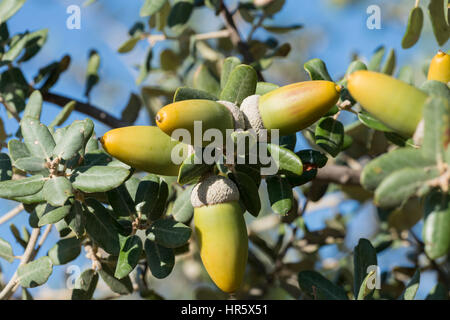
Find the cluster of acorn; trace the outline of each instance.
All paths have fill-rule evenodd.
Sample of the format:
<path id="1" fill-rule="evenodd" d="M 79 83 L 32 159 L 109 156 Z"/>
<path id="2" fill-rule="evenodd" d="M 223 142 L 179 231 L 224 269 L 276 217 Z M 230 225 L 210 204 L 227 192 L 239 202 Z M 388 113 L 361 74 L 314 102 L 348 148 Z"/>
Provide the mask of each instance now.
<path id="1" fill-rule="evenodd" d="M 172 139 L 171 135 L 174 130 L 184 128 L 194 135 L 194 121 L 202 121 L 203 131 L 212 128 L 218 129 L 225 135 L 227 129 L 253 129 L 257 133 L 262 129 L 272 130 L 278 128 L 280 135 L 288 135 L 307 128 L 326 114 L 339 100 L 341 87 L 330 81 L 307 81 L 284 86 L 261 96 L 257 95 L 247 97 L 239 107 L 230 102 L 205 100 L 186 100 L 170 104 L 162 108 L 156 116 L 157 126 L 134 126 L 115 129 L 108 132 L 100 139 L 103 147 L 110 155 L 135 168 L 151 173 L 172 176 L 178 175 L 179 165 L 174 164 L 171 158 L 172 150 L 182 142 Z M 234 292 L 241 286 L 247 261 L 248 244 L 247 231 L 243 216 L 244 212 L 239 204 L 239 192 L 234 182 L 222 176 L 213 176 L 205 178 L 192 189 L 191 202 L 194 208 L 194 223 L 202 261 L 208 273 L 217 286 L 225 292 Z M 347 84 L 350 94 L 365 109 L 388 126 L 406 136 L 411 136 L 422 117 L 422 111 L 427 95 L 420 90 L 395 78 L 379 73 L 367 71 L 357 71 L 349 75 Z M 433 60 L 429 70 L 429 79 L 442 81 L 446 83 L 450 80 L 450 56 L 440 51 Z M 190 146 L 182 145 L 183 154 L 187 156 Z"/>

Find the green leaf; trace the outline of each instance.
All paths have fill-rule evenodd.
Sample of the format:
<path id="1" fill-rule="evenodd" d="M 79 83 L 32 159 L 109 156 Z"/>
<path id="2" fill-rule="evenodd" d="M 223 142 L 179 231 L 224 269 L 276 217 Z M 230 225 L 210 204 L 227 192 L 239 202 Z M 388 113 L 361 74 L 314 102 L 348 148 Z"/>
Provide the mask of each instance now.
<path id="1" fill-rule="evenodd" d="M 372 245 L 369 240 L 362 238 L 358 241 L 358 245 L 354 249 L 354 296 L 358 297 L 361 286 L 366 278 L 369 271 L 368 268 L 373 267 L 378 265 L 377 262 L 376 250 Z"/>
<path id="2" fill-rule="evenodd" d="M 39 221 L 38 225 L 39 227 L 44 225 L 51 224 L 55 223 L 59 221 L 69 214 L 71 207 L 71 205 L 69 205 L 58 207 L 51 206 L 50 204 L 44 204 L 43 209 L 43 213 L 37 215 L 39 216 Z"/>
<path id="3" fill-rule="evenodd" d="M 242 64 L 234 68 L 229 77 L 224 88 L 223 89 L 220 96 L 220 100 L 229 101 L 240 105 L 244 99 L 251 95 L 255 94 L 258 80 L 257 74 L 255 70 L 250 66 Z"/>
<path id="4" fill-rule="evenodd" d="M 361 182 L 364 188 L 370 191 L 374 191 L 382 181 L 392 173 L 405 168 L 421 168 L 434 165 L 434 161 L 426 158 L 422 153 L 415 149 L 409 148 L 401 148 L 382 155 L 372 161 L 364 167 L 361 176 Z"/>
<path id="5" fill-rule="evenodd" d="M 118 217 L 132 217 L 135 213 L 135 205 L 133 200 L 131 196 L 125 186 L 126 185 L 122 185 L 114 189 L 107 192 L 108 201 L 110 204 L 117 218 Z"/>
<path id="6" fill-rule="evenodd" d="M 176 34 L 181 34 L 186 27 L 186 25 L 190 18 L 194 8 L 193 1 L 191 0 L 180 0 L 174 4 L 170 11 L 167 22 L 168 27 L 172 29 Z"/>
<path id="7" fill-rule="evenodd" d="M 36 260 L 23 265 L 19 266 L 17 270 L 18 280 L 21 286 L 27 288 L 31 288 L 39 286 L 46 283 L 52 272 L 52 261 L 47 255 Z"/>
<path id="8" fill-rule="evenodd" d="M 35 90 L 30 96 L 25 108 L 23 115 L 23 117 L 28 117 L 39 121 L 41 115 L 43 100 L 43 98 L 40 92 L 41 91 Z"/>
<path id="9" fill-rule="evenodd" d="M 71 300 L 91 300 L 95 290 L 98 282 L 99 276 L 95 270 L 91 269 L 86 269 L 75 282 L 75 287 L 72 292 Z"/>
<path id="10" fill-rule="evenodd" d="M 277 165 L 280 173 L 287 173 L 300 176 L 303 172 L 303 165 L 299 157 L 292 151 L 274 144 L 267 144 L 268 150 L 271 156 Z"/>
<path id="11" fill-rule="evenodd" d="M 39 52 L 46 42 L 48 37 L 48 29 L 42 29 L 37 31 L 36 31 L 29 34 L 28 33 L 27 42 L 25 46 L 25 51 L 21 58 L 18 61 L 19 63 L 24 62 L 29 60 L 33 57 Z"/>
<path id="12" fill-rule="evenodd" d="M 67 238 L 59 240 L 48 252 L 48 255 L 54 265 L 63 265 L 77 258 L 81 252 L 81 241 L 76 238 Z"/>
<path id="13" fill-rule="evenodd" d="M 272 91 L 280 87 L 278 85 L 266 82 L 258 82 L 256 88 L 255 94 L 258 95 L 263 95 Z"/>
<path id="14" fill-rule="evenodd" d="M 446 20 L 444 8 L 444 0 L 430 0 L 428 7 L 428 10 L 433 29 L 434 35 L 440 47 L 445 44 L 450 36 L 450 28 Z"/>
<path id="15" fill-rule="evenodd" d="M 423 25 L 424 19 L 424 15 L 422 10 L 420 6 L 413 8 L 410 13 L 407 27 L 406 31 L 402 40 L 402 49 L 406 49 L 410 48 L 416 44 L 420 37 Z"/>
<path id="16" fill-rule="evenodd" d="M 420 269 L 417 269 L 413 276 L 408 283 L 405 289 L 400 298 L 403 300 L 414 300 L 420 284 Z"/>
<path id="17" fill-rule="evenodd" d="M 431 180 L 436 179 L 439 175 L 439 171 L 435 168 L 426 169 L 424 168 L 404 168 L 397 171 L 388 176 L 378 187 L 375 192 L 374 202 L 379 206 L 388 208 L 391 207 L 395 207 L 400 205 L 414 195 L 421 196 L 427 193 L 430 188 L 428 184 Z"/>
<path id="18" fill-rule="evenodd" d="M 11 180 L 13 172 L 12 171 L 12 166 L 10 157 L 5 153 L 0 153 L 0 182 L 8 180 Z"/>
<path id="19" fill-rule="evenodd" d="M 113 189 L 117 187 L 125 181 L 129 174 L 129 170 L 121 167 L 92 166 L 91 166 L 89 167 L 80 167 L 75 170 L 71 177 L 73 187 L 82 191 L 90 193 L 95 192 L 105 192 Z"/>
<path id="20" fill-rule="evenodd" d="M 211 170 L 214 165 L 213 164 L 209 165 L 205 163 L 193 153 L 185 159 L 180 167 L 178 177 L 178 183 L 182 185 L 189 184 L 196 182 L 202 175 Z"/>
<path id="21" fill-rule="evenodd" d="M 160 63 L 162 70 L 176 72 L 181 63 L 180 58 L 173 50 L 169 49 L 164 49 L 160 54 Z"/>
<path id="22" fill-rule="evenodd" d="M 342 148 L 344 139 L 344 127 L 342 123 L 330 117 L 322 118 L 318 123 L 315 132 L 315 140 L 316 144 L 322 148 L 332 156 L 335 157 L 338 155 Z"/>
<path id="23" fill-rule="evenodd" d="M 422 151 L 427 158 L 434 159 L 436 164 L 443 163 L 445 160 L 445 153 L 450 141 L 450 110 L 449 101 L 441 97 L 434 97 L 428 99 L 424 107 L 424 136 L 423 140 Z"/>
<path id="24" fill-rule="evenodd" d="M 173 249 L 164 247 L 159 245 L 154 241 L 147 238 L 144 245 L 147 261 L 148 265 L 153 276 L 158 279 L 162 279 L 168 276 L 171 272 L 174 266 L 175 262 L 175 258 L 174 254 Z"/>
<path id="25" fill-rule="evenodd" d="M 323 80 L 332 81 L 332 80 L 327 69 L 325 63 L 321 60 L 316 58 L 311 60 L 310 60 L 305 63 L 304 66 L 305 71 L 309 74 L 311 80 Z"/>
<path id="26" fill-rule="evenodd" d="M 44 184 L 44 177 L 41 175 L 35 175 L 33 176 L 16 180 L 9 180 L 0 182 L 0 197 L 3 198 L 10 199 L 14 197 L 19 197 L 31 195 L 36 193 L 41 190 Z"/>
<path id="27" fill-rule="evenodd" d="M 117 222 L 103 205 L 96 200 L 89 197 L 86 201 L 87 209 L 85 213 L 86 223 L 85 228 L 90 237 L 97 243 L 107 252 L 113 255 L 118 255 L 120 251 L 119 232 L 123 227 Z"/>
<path id="28" fill-rule="evenodd" d="M 135 82 L 136 82 L 136 85 L 140 85 L 147 77 L 150 72 L 151 68 L 151 61 L 153 57 L 153 52 L 152 47 L 149 47 L 147 53 L 145 61 L 140 65 L 139 70 L 139 75 Z"/>
<path id="29" fill-rule="evenodd" d="M 403 66 L 400 70 L 398 75 L 398 79 L 411 85 L 414 85 L 414 72 L 411 66 Z"/>
<path id="30" fill-rule="evenodd" d="M 369 272 L 368 273 L 361 284 L 361 286 L 358 293 L 357 300 L 369 300 L 372 298 L 374 290 L 376 289 L 370 289 L 369 286 L 369 280 L 370 280 L 376 277 L 376 272 L 377 271 L 373 270 Z"/>
<path id="31" fill-rule="evenodd" d="M 70 101 L 70 102 L 66 104 L 63 108 L 54 119 L 49 126 L 49 128 L 54 128 L 54 127 L 62 125 L 68 118 L 72 112 L 74 110 L 75 110 L 76 105 L 76 101 Z"/>
<path id="32" fill-rule="evenodd" d="M 393 130 L 385 125 L 370 114 L 364 111 L 362 111 L 358 113 L 358 118 L 364 125 L 368 127 L 379 131 L 388 132 L 393 132 Z"/>
<path id="33" fill-rule="evenodd" d="M 145 1 L 140 10 L 140 16 L 143 17 L 151 16 L 160 11 L 163 7 L 167 1 L 168 0 L 145 0 Z"/>
<path id="34" fill-rule="evenodd" d="M 223 64 L 220 82 L 221 88 L 223 89 L 226 85 L 228 81 L 229 77 L 231 73 L 236 67 L 242 63 L 240 59 L 232 56 L 225 59 Z"/>
<path id="35" fill-rule="evenodd" d="M 57 177 L 53 177 L 46 181 L 43 187 L 43 193 L 45 200 L 53 206 L 63 206 L 69 197 L 73 196 L 73 192 L 72 185 L 66 177 L 59 176 Z"/>
<path id="36" fill-rule="evenodd" d="M 273 176 L 266 179 L 267 187 L 269 196 L 269 200 L 273 211 L 278 214 L 282 215 L 286 215 L 292 208 L 294 199 L 293 196 L 292 188 L 287 180 L 281 177 L 277 176 Z"/>
<path id="37" fill-rule="evenodd" d="M 84 234 L 85 230 L 85 226 L 86 220 L 84 212 L 83 205 L 78 201 L 74 201 L 69 213 L 68 214 L 64 219 L 67 224 L 71 230 L 76 234 L 77 238 L 79 238 Z"/>
<path id="38" fill-rule="evenodd" d="M 2 1 L 0 4 L 0 23 L 4 23 L 5 22 L 11 17 L 23 6 L 26 1 L 27 0 L 12 0 L 8 1 Z"/>
<path id="39" fill-rule="evenodd" d="M 123 110 L 121 114 L 122 120 L 128 123 L 134 123 L 137 119 L 142 106 L 142 102 L 140 98 L 137 94 L 131 92 L 128 102 L 126 106 Z"/>
<path id="40" fill-rule="evenodd" d="M 126 41 L 119 47 L 117 51 L 120 53 L 127 53 L 133 50 L 137 43 L 143 38 L 140 37 L 142 36 L 138 34 L 130 38 Z"/>
<path id="41" fill-rule="evenodd" d="M 208 64 L 202 63 L 197 69 L 193 77 L 193 84 L 195 89 L 204 91 L 214 96 L 218 95 L 220 91 L 220 86 L 219 81 L 207 65 Z"/>
<path id="42" fill-rule="evenodd" d="M 234 172 L 229 175 L 230 179 L 234 181 L 239 190 L 240 198 L 248 212 L 255 217 L 257 217 L 261 210 L 261 202 L 258 191 L 258 186 L 255 182 L 250 176 L 245 173 L 238 171 Z"/>
<path id="43" fill-rule="evenodd" d="M 303 28 L 303 25 L 299 24 L 294 24 L 286 26 L 268 25 L 262 25 L 263 28 L 268 31 L 274 33 L 279 34 L 283 34 Z"/>
<path id="44" fill-rule="evenodd" d="M 14 68 L 9 68 L 0 74 L 0 95 L 5 101 L 12 110 L 13 112 L 20 113 L 24 109 L 25 105 L 25 99 L 27 95 L 29 90 L 29 86 L 21 70 L 18 68 L 12 67 Z M 10 115 L 9 111 L 7 115 Z"/>
<path id="45" fill-rule="evenodd" d="M 380 69 L 381 63 L 383 59 L 385 52 L 385 48 L 382 46 L 375 50 L 375 52 L 372 57 L 367 66 L 367 69 L 371 71 L 379 71 Z"/>
<path id="46" fill-rule="evenodd" d="M 123 295 L 130 294 L 133 292 L 133 287 L 129 276 L 126 276 L 120 280 L 114 277 L 114 271 L 108 264 L 102 263 L 102 267 L 99 271 L 99 275 L 113 292 Z"/>
<path id="47" fill-rule="evenodd" d="M 218 99 L 216 96 L 208 92 L 202 90 L 194 89 L 186 87 L 181 87 L 176 90 L 174 95 L 173 102 L 184 101 L 182 100 L 201 99 L 217 101 Z"/>
<path id="48" fill-rule="evenodd" d="M 427 296 L 425 300 L 448 300 L 448 291 L 446 287 L 442 284 L 441 283 L 437 283 L 430 292 Z"/>
<path id="49" fill-rule="evenodd" d="M 86 86 L 84 95 L 89 98 L 89 95 L 94 86 L 98 83 L 99 79 L 98 71 L 100 66 L 100 56 L 96 50 L 91 50 L 89 54 L 89 58 L 88 62 L 86 80 Z"/>
<path id="50" fill-rule="evenodd" d="M 344 290 L 340 287 L 334 284 L 329 280 L 324 277 L 319 273 L 315 271 L 301 271 L 298 275 L 298 280 L 301 290 L 306 293 L 315 300 L 349 300 Z"/>
<path id="51" fill-rule="evenodd" d="M 25 144 L 32 155 L 45 159 L 49 159 L 52 155 L 53 150 L 55 146 L 54 140 L 50 132 L 46 126 L 37 120 L 33 118 L 27 117 L 23 117 L 21 121 L 21 129 Z"/>
<path id="52" fill-rule="evenodd" d="M 191 220 L 194 212 L 194 209 L 191 203 L 190 199 L 193 187 L 194 186 L 189 186 L 179 194 L 177 194 L 177 198 L 174 202 L 171 212 L 172 217 L 173 216 L 174 220 L 179 222 L 186 223 Z"/>
<path id="53" fill-rule="evenodd" d="M 137 188 L 135 202 L 137 211 L 144 215 L 147 219 L 154 220 L 158 219 L 164 212 L 166 203 L 168 196 L 168 185 L 164 180 L 153 174 L 149 174 L 141 180 Z"/>
<path id="54" fill-rule="evenodd" d="M 381 72 L 385 74 L 392 75 L 394 71 L 396 64 L 396 57 L 394 49 L 391 49 L 389 52 L 388 56 L 384 65 L 381 71 Z"/>
<path id="55" fill-rule="evenodd" d="M 0 258 L 2 258 L 11 263 L 14 261 L 14 256 L 12 247 L 9 242 L 1 238 L 0 239 Z"/>
<path id="56" fill-rule="evenodd" d="M 425 201 L 425 213 L 424 224 L 422 234 L 425 246 L 425 251 L 430 259 L 436 259 L 448 253 L 450 249 L 450 196 L 440 191 L 432 191 L 427 197 Z"/>
<path id="57" fill-rule="evenodd" d="M 32 173 L 42 173 L 46 170 L 48 174 L 48 171 L 46 167 L 46 162 L 44 159 L 37 157 L 23 157 L 25 158 L 21 158 L 14 162 L 14 167 L 15 167 L 20 170 Z"/>
<path id="58" fill-rule="evenodd" d="M 318 151 L 309 149 L 310 150 L 302 150 L 296 153 L 296 154 L 300 159 L 302 161 L 303 165 L 308 164 L 312 165 L 316 167 L 321 168 L 325 166 L 328 161 L 328 159 L 326 155 Z"/>
<path id="59" fill-rule="evenodd" d="M 20 54 L 25 47 L 29 39 L 29 33 L 26 32 L 26 33 L 18 35 L 12 39 L 17 39 L 17 41 L 11 41 L 9 49 L 1 58 L 2 61 L 11 62 L 15 60 Z"/>
<path id="60" fill-rule="evenodd" d="M 141 240 L 138 236 L 134 235 L 121 239 L 121 245 L 114 276 L 118 279 L 121 279 L 127 276 L 130 272 L 134 270 L 141 256 L 143 249 L 143 245 Z"/>
<path id="61" fill-rule="evenodd" d="M 148 230 L 147 238 L 154 241 L 158 244 L 167 248 L 177 248 L 182 246 L 187 243 L 191 235 L 191 229 L 187 226 L 180 222 L 175 221 L 171 219 L 161 219 L 154 222 Z"/>
<path id="62" fill-rule="evenodd" d="M 283 7 L 285 3 L 285 0 L 273 0 L 263 7 L 264 13 L 271 16 L 279 12 Z"/>

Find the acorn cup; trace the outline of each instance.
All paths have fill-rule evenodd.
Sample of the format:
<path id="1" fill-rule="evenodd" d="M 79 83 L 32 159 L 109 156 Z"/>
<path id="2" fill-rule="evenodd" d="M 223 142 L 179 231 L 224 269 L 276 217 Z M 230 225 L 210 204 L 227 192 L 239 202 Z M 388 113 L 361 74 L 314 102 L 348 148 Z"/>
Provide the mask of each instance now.
<path id="1" fill-rule="evenodd" d="M 392 129 L 404 136 L 409 137 L 413 135 L 417 126 L 422 118 L 423 108 L 428 97 L 427 94 L 413 86 L 385 74 L 369 71 L 361 70 L 356 71 L 349 75 L 347 84 L 349 92 L 352 96 L 362 107 L 376 118 Z"/>
<path id="2" fill-rule="evenodd" d="M 433 80 L 440 81 L 447 84 L 450 80 L 450 55 L 440 50 L 433 58 L 430 64 L 427 77 L 428 80 Z"/>
<path id="3" fill-rule="evenodd" d="M 200 251 L 200 255 L 203 263 L 209 275 L 216 285 L 223 291 L 229 293 L 235 292 L 242 284 L 248 256 L 248 236 L 242 209 L 239 203 L 239 192 L 236 185 L 229 179 L 221 176 L 210 176 L 199 183 L 194 187 L 191 196 L 191 202 L 194 208 L 194 218 L 195 230 Z"/>
<path id="4" fill-rule="evenodd" d="M 137 169 L 151 173 L 169 176 L 174 176 L 178 175 L 179 168 L 182 162 L 189 154 L 190 150 L 190 146 L 174 140 L 163 132 L 157 126 L 129 126 L 111 130 L 105 133 L 100 139 L 101 144 L 107 153 L 121 161 Z M 173 160 L 179 160 L 177 165 Z M 178 159 L 171 158 L 175 155 Z"/>
<path id="5" fill-rule="evenodd" d="M 238 107 L 233 103 L 225 101 L 216 101 L 200 99 L 194 99 L 190 100 L 185 100 L 173 103 L 163 107 L 158 112 L 156 116 L 156 122 L 159 128 L 171 137 L 175 130 L 180 129 L 184 129 L 188 131 L 190 135 L 192 146 L 194 143 L 195 133 L 195 122 L 198 121 L 201 123 L 201 135 L 208 129 L 218 129 L 224 138 L 226 137 L 226 130 L 229 129 L 233 130 L 244 129 L 244 119 Z M 211 142 L 202 140 L 202 145 L 205 146 Z"/>
<path id="6" fill-rule="evenodd" d="M 261 96 L 255 95 L 248 97 L 242 102 L 241 107 L 246 123 L 246 129 L 253 128 L 258 135 L 262 129 L 272 130 L 273 129 L 279 129 L 280 136 L 289 135 L 308 127 L 325 115 L 338 101 L 340 96 L 341 87 L 330 81 L 305 81 L 281 87 L 265 94 Z"/>

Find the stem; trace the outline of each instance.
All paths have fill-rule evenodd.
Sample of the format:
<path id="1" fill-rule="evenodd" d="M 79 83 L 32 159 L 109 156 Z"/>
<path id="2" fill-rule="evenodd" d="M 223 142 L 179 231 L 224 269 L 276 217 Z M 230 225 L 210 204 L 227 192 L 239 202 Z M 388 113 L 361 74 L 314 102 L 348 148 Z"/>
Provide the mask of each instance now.
<path id="1" fill-rule="evenodd" d="M 420 3 L 420 0 L 416 0 L 415 3 L 415 7 L 418 7 Z"/>
<path id="2" fill-rule="evenodd" d="M 29 262 L 32 258 L 34 251 L 35 246 L 40 233 L 40 228 L 34 228 L 31 234 L 30 239 L 25 249 L 25 251 L 21 258 L 19 266 L 23 265 Z M 3 289 L 0 293 L 0 300 L 6 300 L 10 298 L 18 288 L 18 280 L 17 269 L 14 274 L 8 283 Z"/>
<path id="3" fill-rule="evenodd" d="M 0 218 L 0 225 L 4 223 L 14 217 L 18 214 L 24 210 L 24 208 L 23 204 L 20 204 L 5 214 Z"/>

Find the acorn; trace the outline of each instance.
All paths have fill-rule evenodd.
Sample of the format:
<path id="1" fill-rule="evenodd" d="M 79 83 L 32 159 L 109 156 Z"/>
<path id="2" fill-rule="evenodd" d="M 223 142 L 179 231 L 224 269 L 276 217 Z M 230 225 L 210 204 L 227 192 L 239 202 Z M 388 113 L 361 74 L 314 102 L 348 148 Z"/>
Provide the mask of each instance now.
<path id="1" fill-rule="evenodd" d="M 159 128 L 168 135 L 171 136 L 174 131 L 178 129 L 186 129 L 190 134 L 192 140 L 190 144 L 194 144 L 193 141 L 195 134 L 194 126 L 196 121 L 201 121 L 202 134 L 209 129 L 219 129 L 223 137 L 226 137 L 227 129 L 235 130 L 240 129 L 244 129 L 244 119 L 238 107 L 233 103 L 225 101 L 216 101 L 201 99 L 193 99 L 191 100 L 184 100 L 170 104 L 160 109 L 156 116 L 156 122 Z M 209 144 L 209 141 L 202 142 L 204 146 Z"/>
<path id="2" fill-rule="evenodd" d="M 194 208 L 194 220 L 196 236 L 200 250 L 200 254 L 203 264 L 214 283 L 223 291 L 229 293 L 235 292 L 242 284 L 248 256 L 248 236 L 242 209 L 239 203 L 239 192 L 237 187 L 230 179 L 220 176 L 209 176 L 194 187 L 191 196 L 191 202 Z"/>
<path id="3" fill-rule="evenodd" d="M 155 126 L 129 126 L 115 129 L 108 131 L 99 139 L 105 151 L 112 156 L 134 168 L 151 173 L 169 176 L 174 176 L 178 175 L 179 168 L 182 162 L 189 154 L 191 150 L 189 146 L 173 139 Z"/>
<path id="4" fill-rule="evenodd" d="M 281 87 L 265 94 L 261 96 L 257 95 L 249 96 L 242 102 L 241 107 L 246 123 L 246 129 L 253 128 L 258 135 L 262 129 L 272 130 L 273 129 L 279 129 L 280 136 L 289 135 L 308 127 L 325 115 L 337 102 L 340 96 L 341 87 L 330 81 L 305 81 Z"/>
<path id="5" fill-rule="evenodd" d="M 426 93 L 402 81 L 382 73 L 362 70 L 354 72 L 348 76 L 348 89 L 352 97 L 367 111 L 384 124 L 404 136 L 409 137 L 413 135 L 417 126 L 422 118 L 423 108 L 428 97 Z"/>
<path id="6" fill-rule="evenodd" d="M 432 80 L 440 81 L 447 84 L 450 80 L 450 55 L 440 50 L 433 58 L 431 62 L 429 67 L 427 79 Z"/>

